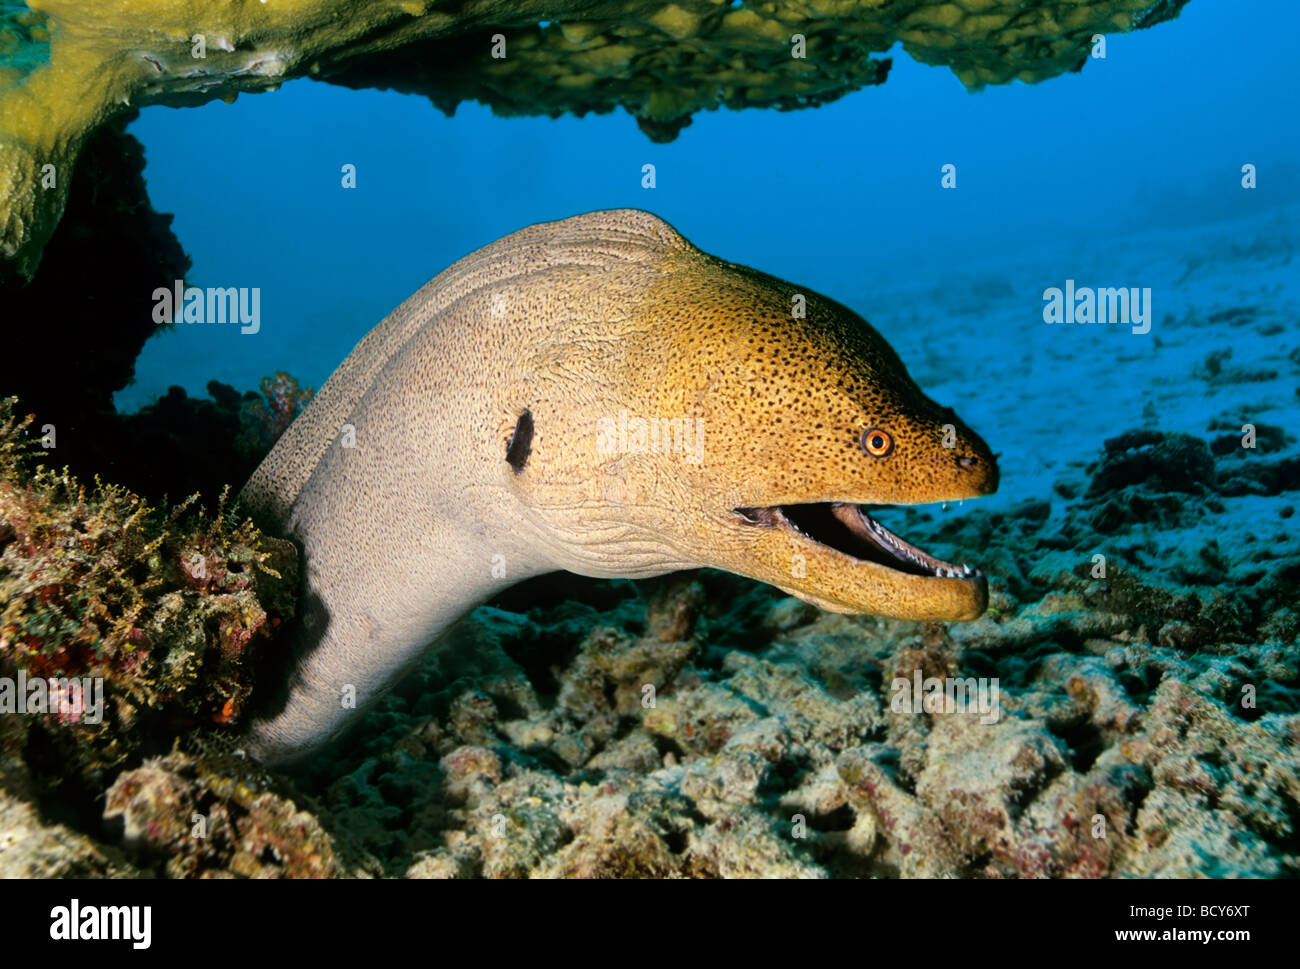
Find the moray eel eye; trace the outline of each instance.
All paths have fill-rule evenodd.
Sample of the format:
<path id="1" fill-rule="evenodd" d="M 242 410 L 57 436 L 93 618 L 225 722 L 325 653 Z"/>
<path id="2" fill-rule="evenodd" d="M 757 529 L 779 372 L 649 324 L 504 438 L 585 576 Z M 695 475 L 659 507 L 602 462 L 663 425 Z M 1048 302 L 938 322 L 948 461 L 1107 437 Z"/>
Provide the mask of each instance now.
<path id="1" fill-rule="evenodd" d="M 889 433 L 879 428 L 869 428 L 863 432 L 861 439 L 861 446 L 866 453 L 874 457 L 883 457 L 889 454 L 893 448 L 893 439 Z"/>

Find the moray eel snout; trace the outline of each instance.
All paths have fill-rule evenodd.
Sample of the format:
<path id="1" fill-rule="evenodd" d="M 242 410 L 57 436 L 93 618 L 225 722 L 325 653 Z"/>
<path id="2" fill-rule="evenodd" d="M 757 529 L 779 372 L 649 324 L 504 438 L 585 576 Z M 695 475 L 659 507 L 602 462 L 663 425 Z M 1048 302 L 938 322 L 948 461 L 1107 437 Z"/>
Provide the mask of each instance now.
<path id="1" fill-rule="evenodd" d="M 868 404 L 859 422 L 871 425 L 862 432 L 857 453 L 846 443 L 841 450 L 847 462 L 860 464 L 860 472 L 838 486 L 816 486 L 772 500 L 748 500 L 732 508 L 745 551 L 720 558 L 717 565 L 765 580 L 822 608 L 845 613 L 867 612 L 910 619 L 968 620 L 980 617 L 987 605 L 987 581 L 978 567 L 939 559 L 892 532 L 871 515 L 876 509 L 978 497 L 995 491 L 999 482 L 996 460 L 983 441 L 946 409 L 938 408 L 914 390 L 909 409 L 896 410 Z M 852 438 L 853 426 L 839 427 L 844 439 Z M 890 379 L 906 380 L 900 363 Z M 916 415 L 931 413 L 919 426 Z"/>

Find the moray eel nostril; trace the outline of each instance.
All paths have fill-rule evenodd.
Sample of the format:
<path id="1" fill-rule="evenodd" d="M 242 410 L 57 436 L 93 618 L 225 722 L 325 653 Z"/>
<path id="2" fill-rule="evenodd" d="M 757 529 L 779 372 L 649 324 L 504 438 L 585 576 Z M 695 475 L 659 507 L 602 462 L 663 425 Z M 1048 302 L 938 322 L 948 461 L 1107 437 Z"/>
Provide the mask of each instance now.
<path id="1" fill-rule="evenodd" d="M 511 584 L 556 569 L 597 577 L 647 577 L 685 568 L 714 567 L 766 582 L 832 611 L 951 621 L 977 618 L 987 606 L 987 582 L 977 569 L 936 559 L 877 523 L 865 507 L 951 501 L 990 493 L 997 485 L 997 466 L 986 444 L 953 413 L 926 398 L 890 345 L 855 312 L 809 289 L 701 252 L 663 221 L 644 211 L 611 210 L 528 227 L 469 255 L 432 280 L 365 335 L 242 489 L 241 504 L 264 529 L 296 539 L 303 551 L 305 620 L 293 644 L 293 674 L 253 724 L 249 752 L 269 761 L 293 760 L 340 733 L 465 613 Z"/>

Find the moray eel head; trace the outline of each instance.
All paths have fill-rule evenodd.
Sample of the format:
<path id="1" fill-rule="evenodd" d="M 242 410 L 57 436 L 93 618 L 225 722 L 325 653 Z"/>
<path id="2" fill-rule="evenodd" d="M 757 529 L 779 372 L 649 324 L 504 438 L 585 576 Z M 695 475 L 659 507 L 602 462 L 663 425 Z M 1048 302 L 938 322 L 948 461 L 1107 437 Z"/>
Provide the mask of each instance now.
<path id="1" fill-rule="evenodd" d="M 615 570 L 595 561 L 564 561 L 560 566 L 586 574 L 645 574 L 692 566 L 714 567 L 762 580 L 827 610 L 914 619 L 967 620 L 980 617 L 987 605 L 987 582 L 978 569 L 933 558 L 875 522 L 867 507 L 951 501 L 991 494 L 998 486 L 997 460 L 986 444 L 950 410 L 929 399 L 911 379 L 895 350 L 857 314 L 824 296 L 686 247 L 664 258 L 659 281 L 639 299 L 627 341 L 601 362 L 610 381 L 593 378 L 575 388 L 582 425 L 571 434 L 543 436 L 550 425 L 545 400 L 529 420 L 531 458 L 513 476 L 574 548 L 607 548 L 614 532 L 622 559 Z M 570 452 L 557 462 L 556 449 Z"/>
<path id="2" fill-rule="evenodd" d="M 729 266 L 738 278 L 698 312 L 715 311 L 727 346 L 690 341 L 674 359 L 687 360 L 700 351 L 728 362 L 712 371 L 713 385 L 695 389 L 698 400 L 710 402 L 701 470 L 711 481 L 700 489 L 719 497 L 709 527 L 718 535 L 711 564 L 757 578 L 828 610 L 916 619 L 963 620 L 978 618 L 987 607 L 987 581 L 977 568 L 937 560 L 875 522 L 866 505 L 902 505 L 959 500 L 993 493 L 999 484 L 996 459 L 986 444 L 950 410 L 931 401 L 915 384 L 892 347 L 862 319 L 842 305 L 771 278 Z M 790 315 L 800 295 L 807 299 L 803 317 Z M 688 382 L 685 368 L 677 368 L 675 381 Z M 747 297 L 751 313 L 732 300 Z"/>

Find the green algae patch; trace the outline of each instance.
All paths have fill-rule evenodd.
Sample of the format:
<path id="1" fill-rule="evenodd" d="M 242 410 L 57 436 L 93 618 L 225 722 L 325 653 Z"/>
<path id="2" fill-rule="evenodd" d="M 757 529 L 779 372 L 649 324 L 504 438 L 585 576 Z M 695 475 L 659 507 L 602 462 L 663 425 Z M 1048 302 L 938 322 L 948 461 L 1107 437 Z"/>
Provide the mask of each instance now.
<path id="1" fill-rule="evenodd" d="M 153 507 L 125 488 L 97 481 L 92 488 L 42 464 L 43 449 L 29 432 L 30 420 L 14 416 L 15 399 L 0 401 L 0 674 L 12 686 L 8 702 L 28 725 L 27 750 L 40 752 L 33 769 L 80 777 L 87 783 L 150 752 L 165 752 L 177 736 L 204 727 L 227 729 L 239 719 L 253 690 L 255 661 L 278 626 L 292 616 L 296 599 L 297 557 L 292 544 L 261 534 L 250 522 L 234 522 L 222 501 L 213 515 L 196 506 L 197 495 L 170 510 Z M 25 682 L 21 698 L 12 687 Z"/>
<path id="2" fill-rule="evenodd" d="M 923 63 L 948 67 L 970 88 L 1016 80 L 1032 83 L 1083 67 L 1097 35 L 1144 28 L 1176 16 L 1188 0 L 810 0 L 752 0 L 738 9 L 717 0 L 560 0 L 488 0 L 449 11 L 422 0 L 163 0 L 30 0 L 28 9 L 0 2 L 0 253 L 30 277 L 63 211 L 76 158 L 91 132 L 120 113 L 149 103 L 187 106 L 275 89 L 286 80 L 302 77 L 423 94 L 449 114 L 463 100 L 478 100 L 502 116 L 604 113 L 623 106 L 654 141 L 670 141 L 701 109 L 767 107 L 783 110 L 817 106 L 886 79 L 891 61 L 873 57 L 901 42 L 905 53 Z"/>

